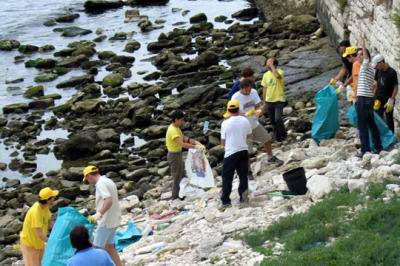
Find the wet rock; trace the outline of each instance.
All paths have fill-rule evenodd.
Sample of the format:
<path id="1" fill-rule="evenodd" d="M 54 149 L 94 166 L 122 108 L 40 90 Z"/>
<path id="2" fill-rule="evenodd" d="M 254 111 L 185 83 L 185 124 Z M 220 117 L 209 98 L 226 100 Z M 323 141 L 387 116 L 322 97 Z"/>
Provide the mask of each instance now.
<path id="1" fill-rule="evenodd" d="M 155 5 L 164 5 L 168 3 L 170 1 L 168 0 L 128 0 L 128 3 L 132 5 L 148 6 Z"/>
<path id="2" fill-rule="evenodd" d="M 71 77 L 71 78 L 56 85 L 57 89 L 58 88 L 79 87 L 84 85 L 90 83 L 94 82 L 94 78 L 93 75 L 83 75 L 81 76 Z"/>
<path id="3" fill-rule="evenodd" d="M 149 74 L 143 77 L 144 80 L 148 81 L 152 80 L 156 80 L 160 78 L 161 77 L 161 73 L 157 71 L 154 72 Z"/>
<path id="4" fill-rule="evenodd" d="M 100 85 L 96 83 L 91 83 L 93 84 L 86 85 L 81 91 L 88 95 L 94 96 L 96 97 L 100 95 L 101 93 L 101 87 Z"/>
<path id="5" fill-rule="evenodd" d="M 101 42 L 107 39 L 107 36 L 105 35 L 101 35 L 93 39 L 94 42 Z"/>
<path id="6" fill-rule="evenodd" d="M 28 45 L 20 45 L 18 49 L 19 52 L 25 54 L 30 54 L 38 51 L 39 49 L 39 47 L 34 45 L 26 44 Z"/>
<path id="7" fill-rule="evenodd" d="M 227 17 L 223 15 L 222 15 L 215 17 L 214 21 L 217 22 L 223 22 L 227 20 Z"/>
<path id="8" fill-rule="evenodd" d="M 118 32 L 114 34 L 115 35 L 111 37 L 108 39 L 112 41 L 119 40 L 126 40 L 128 35 L 126 34 L 128 33 L 122 32 Z"/>
<path id="9" fill-rule="evenodd" d="M 0 170 L 3 171 L 7 169 L 7 164 L 2 162 L 0 162 Z"/>
<path id="10" fill-rule="evenodd" d="M 98 53 L 98 55 L 99 59 L 103 60 L 107 60 L 112 58 L 116 56 L 116 54 L 114 52 L 110 51 L 102 51 Z"/>
<path id="11" fill-rule="evenodd" d="M 215 53 L 210 51 L 205 51 L 207 52 L 204 52 L 198 56 L 193 60 L 193 64 L 198 67 L 202 67 L 206 68 L 211 66 L 214 65 L 218 65 L 219 60 L 219 56 Z"/>
<path id="12" fill-rule="evenodd" d="M 25 63 L 25 67 L 34 67 L 40 69 L 48 69 L 53 68 L 56 64 L 57 61 L 56 60 L 47 58 L 48 59 L 38 58 L 36 59 L 30 60 Z"/>
<path id="13" fill-rule="evenodd" d="M 69 26 L 71 27 L 60 28 L 56 28 L 52 31 L 58 32 L 62 32 L 61 36 L 62 35 L 64 37 L 73 37 L 86 35 L 92 33 L 92 31 L 88 29 L 84 29 L 76 26 Z"/>
<path id="14" fill-rule="evenodd" d="M 45 109 L 51 106 L 54 106 L 54 99 L 50 98 L 46 99 L 35 100 L 31 102 L 29 102 L 28 107 L 29 105 L 29 109 Z"/>
<path id="15" fill-rule="evenodd" d="M 20 180 L 16 179 L 8 179 L 6 182 L 6 187 L 9 188 L 16 187 L 20 184 Z"/>
<path id="16" fill-rule="evenodd" d="M 0 50 L 6 51 L 10 51 L 16 49 L 20 47 L 20 43 L 18 41 L 14 40 L 10 40 L 2 39 L 4 40 L 0 40 Z"/>
<path id="17" fill-rule="evenodd" d="M 103 12 L 109 9 L 119 8 L 123 6 L 123 1 L 117 0 L 87 0 L 86 2 L 85 0 L 84 7 L 86 12 L 92 12 L 96 13 L 99 12 Z"/>
<path id="18" fill-rule="evenodd" d="M 78 67 L 84 62 L 88 60 L 86 56 L 84 55 L 77 55 L 79 56 L 74 56 L 68 57 L 58 62 L 57 65 L 58 67 L 73 68 Z"/>
<path id="19" fill-rule="evenodd" d="M 108 141 L 112 142 L 116 142 L 119 143 L 120 139 L 119 135 L 114 129 L 108 128 L 110 129 L 102 129 L 96 132 L 97 136 L 100 140 L 108 142 Z"/>
<path id="20" fill-rule="evenodd" d="M 148 169 L 144 168 L 140 168 L 142 169 L 138 169 L 131 172 L 127 171 L 120 171 L 120 172 L 124 177 L 126 179 L 132 181 L 137 182 L 142 178 L 147 176 L 150 174 Z"/>
<path id="21" fill-rule="evenodd" d="M 34 78 L 34 81 L 38 83 L 43 82 L 49 82 L 54 80 L 58 78 L 58 75 L 57 74 L 45 73 L 44 74 L 40 74 Z"/>
<path id="22" fill-rule="evenodd" d="M 149 17 L 146 17 L 139 20 L 138 25 L 142 32 L 144 32 L 149 31 L 153 29 L 152 25 L 153 25 L 151 21 L 147 18 Z"/>
<path id="23" fill-rule="evenodd" d="M 116 57 L 111 58 L 111 62 L 114 63 L 118 63 L 124 66 L 131 66 L 135 60 L 135 58 L 131 56 L 120 55 L 114 56 Z"/>
<path id="24" fill-rule="evenodd" d="M 15 113 L 20 113 L 27 112 L 29 108 L 27 103 L 17 103 L 13 104 L 10 104 L 3 107 L 3 112 L 4 114 Z"/>
<path id="25" fill-rule="evenodd" d="M 57 144 L 54 148 L 54 152 L 57 158 L 64 158 L 68 160 L 74 160 L 85 157 L 94 155 L 96 152 L 97 135 L 93 132 L 82 132 L 72 136 L 67 140 L 61 143 Z M 82 172 L 80 172 L 80 180 L 82 180 Z M 74 181 L 74 180 L 67 179 L 67 180 Z"/>
<path id="26" fill-rule="evenodd" d="M 71 71 L 71 69 L 66 67 L 63 67 L 57 66 L 52 69 L 51 70 L 52 73 L 59 75 L 59 76 L 64 75 Z"/>
<path id="27" fill-rule="evenodd" d="M 102 83 L 103 87 L 117 87 L 123 84 L 124 80 L 123 81 L 123 76 L 120 74 L 110 74 L 105 77 L 104 78 Z"/>
<path id="28" fill-rule="evenodd" d="M 7 80 L 6 79 L 5 84 L 12 84 L 19 83 L 24 81 L 24 78 L 18 78 L 16 79 L 11 80 Z"/>
<path id="29" fill-rule="evenodd" d="M 256 8 L 248 8 L 241 10 L 232 14 L 232 17 L 237 19 L 247 21 L 252 19 L 258 16 L 258 9 Z"/>
<path id="30" fill-rule="evenodd" d="M 49 44 L 42 46 L 39 48 L 39 52 L 47 52 L 55 50 L 55 47 L 53 45 Z"/>
<path id="31" fill-rule="evenodd" d="M 129 68 L 124 67 L 120 67 L 118 68 L 114 70 L 113 69 L 113 73 L 117 74 L 121 74 L 123 77 L 124 78 L 130 78 L 132 75 L 132 73 Z"/>
<path id="32" fill-rule="evenodd" d="M 77 13 L 73 14 L 69 13 L 70 14 L 65 14 L 60 16 L 55 19 L 56 22 L 63 23 L 67 23 L 72 22 L 76 19 L 79 18 L 80 15 Z"/>
<path id="33" fill-rule="evenodd" d="M 55 26 L 57 24 L 55 20 L 56 19 L 49 19 L 47 20 L 42 24 L 47 27 Z"/>
<path id="34" fill-rule="evenodd" d="M 101 106 L 105 105 L 105 102 L 99 99 L 90 99 L 88 100 L 80 101 L 73 104 L 71 108 L 71 110 L 77 113 L 96 112 L 101 108 Z"/>
<path id="35" fill-rule="evenodd" d="M 147 47 L 147 50 L 151 52 L 158 52 L 165 48 L 170 48 L 174 46 L 175 45 L 175 41 L 173 40 L 159 40 L 161 41 L 153 42 L 149 43 Z"/>
<path id="36" fill-rule="evenodd" d="M 77 181 L 81 182 L 83 178 L 83 174 L 82 174 L 84 167 L 71 167 L 66 170 L 63 169 L 61 173 L 62 176 L 65 180 L 70 181 Z"/>
<path id="37" fill-rule="evenodd" d="M 316 17 L 309 15 L 299 15 L 297 16 L 288 16 L 288 18 L 284 20 L 286 21 L 284 22 L 289 22 L 288 29 L 293 32 L 297 32 L 303 34 L 309 34 L 313 33 L 318 30 L 320 26 Z"/>
<path id="38" fill-rule="evenodd" d="M 85 46 L 84 47 L 80 47 L 75 50 L 71 55 L 73 56 L 84 55 L 87 57 L 89 57 L 93 56 L 96 52 L 96 51 L 93 47 Z"/>
<path id="39" fill-rule="evenodd" d="M 125 53 L 126 52 L 132 53 L 137 50 L 141 47 L 141 45 L 138 41 L 132 40 L 133 41 L 129 41 L 126 45 L 124 49 Z"/>
<path id="40" fill-rule="evenodd" d="M 130 9 L 125 11 L 125 18 L 124 22 L 127 23 L 125 22 L 138 21 L 140 18 L 140 14 L 139 10 L 135 9 Z"/>
<path id="41" fill-rule="evenodd" d="M 37 85 L 39 86 L 29 86 L 25 92 L 24 91 L 24 96 L 28 98 L 39 97 L 44 95 L 44 87 L 41 85 Z"/>
<path id="42" fill-rule="evenodd" d="M 198 13 L 200 14 L 197 14 L 191 17 L 189 20 L 191 24 L 206 22 L 207 22 L 207 18 L 206 14 L 202 13 Z"/>

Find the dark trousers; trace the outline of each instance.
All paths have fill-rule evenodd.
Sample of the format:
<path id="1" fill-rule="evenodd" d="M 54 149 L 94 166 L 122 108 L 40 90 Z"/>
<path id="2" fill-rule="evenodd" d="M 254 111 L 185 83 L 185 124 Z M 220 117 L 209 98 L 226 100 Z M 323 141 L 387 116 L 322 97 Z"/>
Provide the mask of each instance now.
<path id="1" fill-rule="evenodd" d="M 381 101 L 381 105 L 380 109 L 376 111 L 379 116 L 385 121 L 390 130 L 394 133 L 394 120 L 393 111 L 391 112 L 386 112 L 384 106 L 387 102 L 387 100 L 385 101 Z"/>
<path id="2" fill-rule="evenodd" d="M 284 126 L 283 119 L 283 113 L 284 103 L 282 102 L 267 102 L 267 110 L 268 117 L 269 117 L 274 130 L 274 136 L 277 141 L 283 141 L 286 137 L 287 135 L 286 130 Z"/>
<path id="3" fill-rule="evenodd" d="M 241 198 L 243 193 L 248 189 L 248 180 L 247 176 L 248 168 L 249 155 L 247 150 L 244 151 L 240 151 L 235 153 L 228 157 L 223 159 L 222 182 L 222 194 L 221 199 L 223 204 L 231 204 L 230 196 L 232 189 L 232 185 L 235 169 L 239 176 L 239 184 L 238 193 Z"/>
<path id="4" fill-rule="evenodd" d="M 170 166 L 171 175 L 173 179 L 172 194 L 172 199 L 176 199 L 179 197 L 180 183 L 184 175 L 184 164 L 182 154 L 182 152 L 168 152 L 167 157 L 168 162 Z"/>
<path id="5" fill-rule="evenodd" d="M 376 150 L 381 152 L 382 148 L 379 131 L 375 122 L 374 115 L 373 104 L 374 106 L 374 99 L 371 97 L 366 97 L 358 96 L 357 99 L 356 108 L 358 119 L 358 126 L 361 144 L 361 152 L 364 153 L 370 151 L 369 142 L 369 129 L 372 135 L 372 139 L 375 149 Z"/>

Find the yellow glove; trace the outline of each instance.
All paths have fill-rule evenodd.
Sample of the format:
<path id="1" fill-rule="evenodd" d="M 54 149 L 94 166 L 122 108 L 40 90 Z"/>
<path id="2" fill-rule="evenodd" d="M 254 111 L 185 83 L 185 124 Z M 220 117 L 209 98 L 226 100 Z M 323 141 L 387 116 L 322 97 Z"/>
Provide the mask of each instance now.
<path id="1" fill-rule="evenodd" d="M 88 219 L 89 223 L 94 224 L 96 224 L 98 220 L 102 218 L 102 214 L 99 212 L 95 212 L 97 213 L 93 215 L 88 217 Z"/>
<path id="2" fill-rule="evenodd" d="M 394 107 L 394 101 L 391 97 L 386 104 L 385 103 L 384 107 L 387 113 L 392 112 Z"/>
<path id="3" fill-rule="evenodd" d="M 336 85 L 337 81 L 336 80 L 332 78 L 329 83 L 331 85 Z"/>
<path id="4" fill-rule="evenodd" d="M 374 101 L 374 106 L 373 107 L 375 111 L 379 110 L 381 106 L 381 101 L 377 99 Z"/>
<path id="5" fill-rule="evenodd" d="M 13 251 L 19 251 L 20 249 L 20 243 L 17 243 L 13 245 Z"/>
<path id="6" fill-rule="evenodd" d="M 255 113 L 255 109 L 252 109 L 248 111 L 248 113 L 247 111 L 245 115 L 248 116 L 253 116 Z"/>
<path id="7" fill-rule="evenodd" d="M 345 88 L 343 85 L 340 85 L 336 90 L 336 94 L 340 94 L 344 92 Z"/>

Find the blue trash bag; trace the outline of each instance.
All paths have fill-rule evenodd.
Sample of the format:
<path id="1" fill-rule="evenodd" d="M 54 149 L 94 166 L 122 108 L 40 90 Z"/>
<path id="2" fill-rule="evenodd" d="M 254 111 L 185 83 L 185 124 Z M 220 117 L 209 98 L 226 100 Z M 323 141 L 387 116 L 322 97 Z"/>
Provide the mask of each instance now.
<path id="1" fill-rule="evenodd" d="M 127 229 L 124 231 L 119 231 L 116 233 L 115 242 L 115 247 L 118 252 L 120 252 L 125 248 L 131 244 L 137 241 L 142 237 L 141 233 L 133 222 L 129 221 Z"/>
<path id="2" fill-rule="evenodd" d="M 58 209 L 58 213 L 56 221 L 54 225 L 47 243 L 44 256 L 42 262 L 42 266 L 64 266 L 67 264 L 67 260 L 73 256 L 76 250 L 71 246 L 69 235 L 74 227 L 80 225 L 84 225 L 88 230 L 91 236 L 93 232 L 94 225 L 90 224 L 86 218 L 76 210 L 71 207 L 64 207 Z"/>
<path id="3" fill-rule="evenodd" d="M 330 139 L 334 137 L 339 128 L 339 118 L 338 101 L 335 89 L 329 85 L 318 91 L 314 98 L 317 108 L 313 119 L 312 126 L 312 137 L 317 143 L 324 139 Z"/>
<path id="4" fill-rule="evenodd" d="M 384 121 L 378 114 L 374 112 L 374 116 L 375 122 L 378 128 L 380 136 L 382 147 L 385 151 L 386 150 L 397 141 L 393 133 L 388 127 Z M 352 105 L 349 109 L 347 113 L 347 117 L 349 121 L 353 126 L 357 127 L 358 122 L 357 117 L 357 113 L 354 105 Z M 371 151 L 375 151 L 374 145 L 373 144 L 372 135 L 369 129 L 369 144 Z"/>

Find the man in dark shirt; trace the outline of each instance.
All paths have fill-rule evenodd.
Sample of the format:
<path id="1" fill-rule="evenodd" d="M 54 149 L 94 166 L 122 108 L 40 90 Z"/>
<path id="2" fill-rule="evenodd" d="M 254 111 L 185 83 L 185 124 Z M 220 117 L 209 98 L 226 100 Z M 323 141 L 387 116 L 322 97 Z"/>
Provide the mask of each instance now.
<path id="1" fill-rule="evenodd" d="M 346 79 L 352 75 L 352 63 L 346 58 L 341 57 L 342 62 L 342 66 L 340 69 L 339 73 L 332 79 L 332 83 L 335 84 L 339 81 L 341 81 L 344 79 Z M 345 52 L 346 48 L 351 46 L 350 41 L 348 40 L 344 40 L 339 43 L 338 51 L 341 56 Z"/>
<path id="2" fill-rule="evenodd" d="M 247 67 L 243 69 L 241 73 L 241 78 L 238 80 L 233 84 L 231 89 L 228 94 L 228 99 L 230 100 L 234 94 L 240 90 L 240 82 L 244 79 L 249 79 L 253 81 L 252 88 L 256 90 L 256 86 L 254 82 L 255 78 L 254 77 L 254 71 L 252 68 L 248 67 Z"/>
<path id="3" fill-rule="evenodd" d="M 374 61 L 376 65 L 373 65 L 376 69 L 374 89 L 375 91 L 375 98 L 381 102 L 380 107 L 376 111 L 386 122 L 390 130 L 394 133 L 394 126 L 393 111 L 395 100 L 398 90 L 398 81 L 397 72 L 386 63 L 384 57 L 379 54 L 374 57 Z"/>

